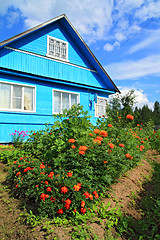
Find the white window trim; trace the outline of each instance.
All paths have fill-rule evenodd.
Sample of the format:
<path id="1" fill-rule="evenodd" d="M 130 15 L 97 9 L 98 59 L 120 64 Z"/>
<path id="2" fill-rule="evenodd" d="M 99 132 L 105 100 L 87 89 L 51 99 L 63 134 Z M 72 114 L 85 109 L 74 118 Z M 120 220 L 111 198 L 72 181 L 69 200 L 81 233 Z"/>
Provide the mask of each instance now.
<path id="1" fill-rule="evenodd" d="M 18 112 L 32 113 L 36 113 L 36 86 L 24 84 L 14 83 L 12 82 L 0 81 L 0 83 L 5 84 L 7 84 L 11 86 L 11 107 L 12 105 L 13 84 L 14 85 L 21 86 L 22 88 L 22 109 L 17 109 L 9 108 L 11 109 L 0 108 L 0 111 Z M 34 89 L 33 104 L 33 110 L 24 110 L 24 87 L 30 87 Z"/>
<path id="2" fill-rule="evenodd" d="M 108 98 L 97 96 L 97 102 L 99 98 L 100 99 L 104 99 L 107 100 L 107 104 L 108 102 Z M 96 109 L 97 105 L 96 107 L 97 103 L 95 103 L 95 117 L 99 117 L 101 115 L 96 115 Z M 103 114 L 105 118 L 107 117 L 106 114 L 107 113 Z M 103 117 L 102 115 L 101 117 Z"/>
<path id="3" fill-rule="evenodd" d="M 77 102 L 79 105 L 80 101 L 80 94 L 76 92 L 72 92 L 63 90 L 53 89 L 52 94 L 52 100 L 53 98 L 52 103 L 52 113 L 55 114 L 60 114 L 58 113 L 62 114 L 63 113 L 63 109 L 61 108 L 61 112 L 54 112 L 54 91 L 60 92 L 61 94 L 61 106 L 62 108 L 62 93 L 66 93 L 73 94 L 77 95 L 77 99 L 78 97 Z M 69 95 L 69 102 L 71 108 L 71 95 Z"/>
<path id="4" fill-rule="evenodd" d="M 54 37 L 47 35 L 47 52 L 46 56 L 51 58 L 66 62 L 69 62 L 68 57 L 68 42 L 64 41 L 60 39 L 58 39 Z M 49 54 L 49 41 L 50 37 L 52 39 L 66 44 L 66 59 L 60 58 L 61 57 L 56 57 L 52 55 Z"/>

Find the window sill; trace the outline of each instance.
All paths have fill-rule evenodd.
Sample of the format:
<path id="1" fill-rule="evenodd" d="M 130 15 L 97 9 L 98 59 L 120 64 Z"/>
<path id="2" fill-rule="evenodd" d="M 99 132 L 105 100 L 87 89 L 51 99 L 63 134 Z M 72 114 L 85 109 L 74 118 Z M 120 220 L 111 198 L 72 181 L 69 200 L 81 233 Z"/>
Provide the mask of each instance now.
<path id="1" fill-rule="evenodd" d="M 25 110 L 13 109 L 0 109 L 1 112 L 10 112 L 23 113 L 36 113 L 36 111 Z"/>
<path id="2" fill-rule="evenodd" d="M 52 59 L 57 60 L 63 62 L 69 62 L 69 60 L 67 58 L 66 60 L 64 59 L 52 56 L 53 55 L 46 54 L 47 57 Z"/>

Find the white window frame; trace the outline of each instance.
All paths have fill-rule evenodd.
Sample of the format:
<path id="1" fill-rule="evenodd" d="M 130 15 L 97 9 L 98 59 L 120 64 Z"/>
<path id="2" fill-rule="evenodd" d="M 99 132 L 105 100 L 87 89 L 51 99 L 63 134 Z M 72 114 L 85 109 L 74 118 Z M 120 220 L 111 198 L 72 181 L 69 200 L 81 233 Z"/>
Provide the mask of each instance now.
<path id="1" fill-rule="evenodd" d="M 35 114 L 36 110 L 36 86 L 23 84 L 15 83 L 10 82 L 0 81 L 1 84 L 7 84 L 11 86 L 10 104 L 11 108 L 7 109 L 8 108 L 0 108 L 0 111 L 20 112 L 24 112 L 26 113 L 30 112 L 32 113 L 34 112 Z M 12 107 L 13 105 L 13 86 L 18 86 L 22 87 L 22 108 L 20 109 L 16 109 Z M 33 90 L 33 110 L 24 110 L 24 87 L 32 88 Z"/>
<path id="2" fill-rule="evenodd" d="M 68 42 L 61 40 L 51 36 L 47 35 L 47 52 L 46 56 L 49 57 L 63 61 L 69 62 L 68 57 Z M 49 49 L 49 41 L 51 38 L 52 40 L 60 42 L 60 47 L 62 43 L 65 43 L 66 45 L 66 59 L 65 59 L 61 57 L 62 56 L 58 57 L 54 55 L 51 55 Z M 60 49 L 60 56 L 62 54 L 61 51 L 61 46 Z"/>
<path id="3" fill-rule="evenodd" d="M 67 93 L 69 94 L 69 109 L 70 109 L 72 105 L 71 104 L 71 94 L 77 95 L 77 104 L 81 103 L 80 102 L 80 94 L 76 92 L 73 92 L 61 90 L 53 89 L 52 96 L 53 94 L 53 98 L 52 105 L 53 111 L 52 109 L 53 114 L 57 114 L 61 113 L 62 114 L 63 113 L 62 104 L 62 93 Z M 55 112 L 54 109 L 54 94 L 55 90 L 56 92 L 60 92 L 61 94 L 61 111 L 59 112 Z"/>
<path id="4" fill-rule="evenodd" d="M 98 99 L 105 99 L 107 102 L 108 105 L 108 98 L 97 96 L 97 103 L 95 103 L 95 117 L 99 117 L 99 116 L 103 117 L 104 114 L 104 117 L 108 117 L 106 115 L 106 111 L 105 109 L 105 113 L 101 115 L 97 115 L 97 111 L 98 113 L 97 108 L 97 107 L 102 105 L 103 104 L 98 104 Z M 107 108 L 107 105 L 106 106 Z"/>

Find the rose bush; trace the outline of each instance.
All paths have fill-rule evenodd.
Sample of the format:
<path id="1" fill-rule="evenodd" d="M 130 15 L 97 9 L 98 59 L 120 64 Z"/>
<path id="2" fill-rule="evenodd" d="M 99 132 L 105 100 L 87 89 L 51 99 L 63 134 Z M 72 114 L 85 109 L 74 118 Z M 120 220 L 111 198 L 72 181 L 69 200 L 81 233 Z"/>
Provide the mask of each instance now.
<path id="1" fill-rule="evenodd" d="M 127 118 L 129 124 L 124 128 L 118 126 L 123 119 L 117 117 L 116 123 L 109 118 L 99 118 L 95 127 L 90 122 L 90 117 L 83 110 L 81 106 L 74 106 L 69 110 L 64 110 L 63 114 L 59 114 L 54 118 L 58 119 L 53 126 L 46 125 L 46 129 L 35 132 L 31 132 L 27 141 L 23 143 L 19 146 L 19 152 L 23 151 L 23 156 L 17 155 L 17 159 L 14 158 L 14 163 L 8 175 L 8 181 L 12 187 L 14 195 L 20 198 L 26 199 L 27 202 L 33 203 L 39 214 L 43 216 L 47 216 L 52 218 L 56 216 L 67 217 L 73 217 L 76 213 L 85 214 L 91 211 L 93 205 L 99 198 L 101 194 L 105 192 L 107 187 L 117 179 L 120 175 L 136 165 L 140 160 L 146 150 L 150 148 L 149 136 L 153 133 L 151 126 L 142 127 L 142 124 L 133 129 L 131 117 Z"/>

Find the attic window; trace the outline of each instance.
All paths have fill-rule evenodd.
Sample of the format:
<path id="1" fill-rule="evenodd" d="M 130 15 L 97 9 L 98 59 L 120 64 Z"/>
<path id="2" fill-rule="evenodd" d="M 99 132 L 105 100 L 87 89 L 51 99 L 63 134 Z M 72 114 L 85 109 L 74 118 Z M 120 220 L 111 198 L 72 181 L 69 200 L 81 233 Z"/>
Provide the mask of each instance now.
<path id="1" fill-rule="evenodd" d="M 48 36 L 47 41 L 47 56 L 58 59 L 68 61 L 68 43 L 64 41 L 58 39 L 50 36 Z"/>

